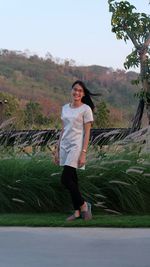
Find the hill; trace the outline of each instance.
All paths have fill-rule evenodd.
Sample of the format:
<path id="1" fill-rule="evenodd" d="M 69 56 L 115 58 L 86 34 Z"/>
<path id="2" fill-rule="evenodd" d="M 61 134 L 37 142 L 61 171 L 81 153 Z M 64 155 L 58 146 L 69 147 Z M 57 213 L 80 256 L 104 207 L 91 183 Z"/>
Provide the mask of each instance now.
<path id="1" fill-rule="evenodd" d="M 41 58 L 36 55 L 30 55 L 20 52 L 3 49 L 4 50 L 0 50 L 0 92 L 5 92 L 13 95 L 18 98 L 21 108 L 25 107 L 26 103 L 30 100 L 37 102 L 42 106 L 44 115 L 48 117 L 52 114 L 59 116 L 61 106 L 70 99 L 70 86 L 77 78 L 85 81 L 88 88 L 93 92 L 101 93 L 102 96 L 94 98 L 96 105 L 100 100 L 104 100 L 107 104 L 111 112 L 113 127 L 118 122 L 123 125 L 134 115 L 136 109 L 137 101 L 134 96 L 134 94 L 138 89 L 136 86 L 131 84 L 131 80 L 136 79 L 138 73 L 132 72 L 126 72 L 123 70 L 114 70 L 110 68 L 95 65 L 89 66 L 76 66 L 72 60 L 68 61 L 58 62 L 49 53 L 46 58 Z"/>

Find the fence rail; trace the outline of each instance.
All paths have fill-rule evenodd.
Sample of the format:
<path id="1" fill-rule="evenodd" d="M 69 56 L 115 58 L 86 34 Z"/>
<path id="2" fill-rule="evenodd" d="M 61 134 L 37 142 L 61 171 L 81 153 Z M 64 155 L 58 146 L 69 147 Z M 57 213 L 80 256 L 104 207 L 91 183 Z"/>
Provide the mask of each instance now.
<path id="1" fill-rule="evenodd" d="M 53 142 L 55 142 L 59 139 L 60 130 L 32 130 L 12 131 L 6 131 L 2 130 L 4 131 L 0 131 L 0 145 L 10 146 L 21 145 L 27 146 L 32 145 L 32 146 L 36 145 L 43 146 Z M 90 137 L 90 141 L 94 144 L 102 145 L 103 144 L 107 144 L 111 141 L 112 142 L 122 139 L 127 136 L 130 132 L 131 128 L 103 128 L 99 129 L 91 129 Z"/>

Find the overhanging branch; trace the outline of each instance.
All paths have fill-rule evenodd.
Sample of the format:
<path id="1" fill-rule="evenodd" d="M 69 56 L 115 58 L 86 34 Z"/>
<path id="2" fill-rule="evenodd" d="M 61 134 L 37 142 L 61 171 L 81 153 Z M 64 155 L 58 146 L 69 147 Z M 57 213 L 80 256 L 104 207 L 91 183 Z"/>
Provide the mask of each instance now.
<path id="1" fill-rule="evenodd" d="M 141 46 L 140 45 L 131 33 L 130 31 L 126 30 L 126 32 L 129 37 L 137 50 L 139 50 Z"/>

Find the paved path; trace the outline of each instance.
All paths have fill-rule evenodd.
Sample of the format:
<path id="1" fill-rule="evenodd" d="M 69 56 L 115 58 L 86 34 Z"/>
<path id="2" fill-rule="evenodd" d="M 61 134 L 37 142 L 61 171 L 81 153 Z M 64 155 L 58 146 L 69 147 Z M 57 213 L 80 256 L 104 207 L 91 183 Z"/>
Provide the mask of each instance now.
<path id="1" fill-rule="evenodd" d="M 106 228 L 39 228 L 17 227 L 0 227 L 0 267 L 80 267 L 150 267 L 150 229 L 120 229 L 112 228 L 114 229 Z"/>

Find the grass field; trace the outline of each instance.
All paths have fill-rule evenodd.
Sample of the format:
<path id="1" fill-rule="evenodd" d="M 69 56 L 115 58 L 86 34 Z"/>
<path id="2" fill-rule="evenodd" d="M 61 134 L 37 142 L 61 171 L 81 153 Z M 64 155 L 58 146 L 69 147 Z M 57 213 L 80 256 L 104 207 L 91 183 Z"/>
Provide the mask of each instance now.
<path id="1" fill-rule="evenodd" d="M 140 216 L 143 214 L 150 214 L 150 163 L 149 142 L 150 138 L 148 130 L 144 129 L 136 133 L 130 135 L 123 140 L 104 146 L 100 147 L 96 144 L 91 144 L 88 149 L 86 171 L 78 170 L 79 184 L 81 192 L 85 200 L 90 202 L 93 208 L 94 216 L 92 221 L 86 223 L 80 220 L 72 223 L 71 225 L 80 226 L 98 226 L 149 227 L 149 216 Z M 54 164 L 53 159 L 53 140 L 51 140 L 49 146 L 51 147 L 45 147 L 33 146 L 33 151 L 27 151 L 25 146 L 19 146 L 17 143 L 15 147 L 0 146 L 0 225 L 58 226 L 69 226 L 65 219 L 72 208 L 71 200 L 68 192 L 61 183 L 60 179 L 62 171 L 61 167 Z M 106 132 L 105 137 L 109 137 Z"/>
<path id="2" fill-rule="evenodd" d="M 66 218 L 69 214 L 52 213 L 48 214 L 47 213 L 45 214 L 1 214 L 0 217 L 0 226 L 20 226 L 41 227 L 112 227 L 137 228 L 137 227 L 141 228 L 145 228 L 150 227 L 150 215 L 131 215 L 100 215 L 95 213 L 92 220 L 90 221 L 84 221 L 81 219 L 79 219 L 73 222 L 66 222 Z"/>

